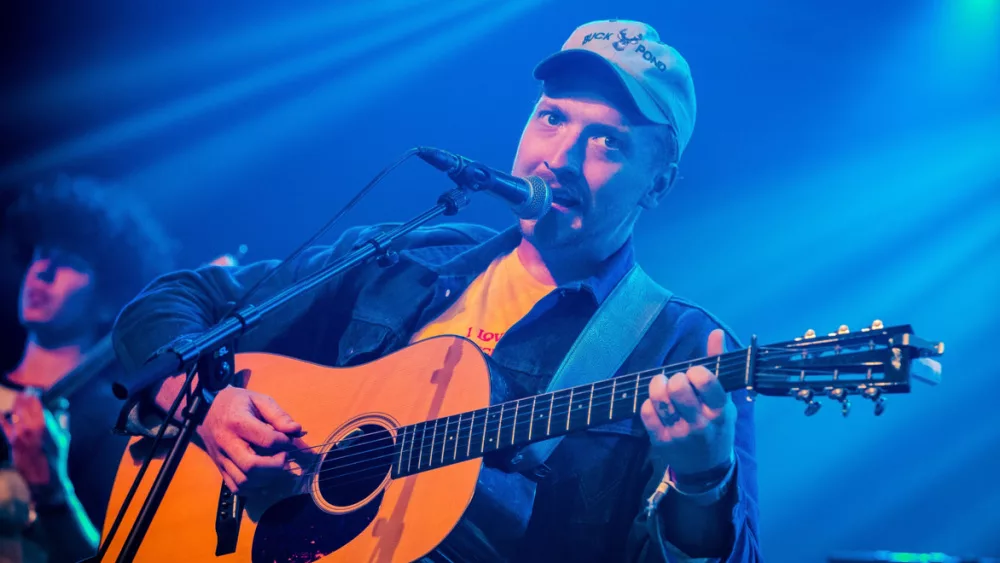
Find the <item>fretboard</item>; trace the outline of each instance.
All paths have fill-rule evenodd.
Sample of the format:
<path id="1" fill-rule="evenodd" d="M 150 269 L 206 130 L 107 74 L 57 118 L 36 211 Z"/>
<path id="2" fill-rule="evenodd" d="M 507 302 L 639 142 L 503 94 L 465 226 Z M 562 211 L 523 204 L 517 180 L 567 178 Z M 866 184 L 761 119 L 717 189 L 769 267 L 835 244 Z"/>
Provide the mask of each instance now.
<path id="1" fill-rule="evenodd" d="M 393 477 L 401 477 L 468 460 L 502 449 L 520 447 L 550 438 L 634 417 L 647 399 L 650 379 L 660 374 L 671 375 L 697 365 L 703 365 L 716 374 L 727 391 L 742 388 L 748 379 L 753 361 L 749 349 L 667 366 L 653 370 L 624 375 L 584 385 L 509 401 L 478 410 L 426 421 L 398 428 L 394 452 Z"/>

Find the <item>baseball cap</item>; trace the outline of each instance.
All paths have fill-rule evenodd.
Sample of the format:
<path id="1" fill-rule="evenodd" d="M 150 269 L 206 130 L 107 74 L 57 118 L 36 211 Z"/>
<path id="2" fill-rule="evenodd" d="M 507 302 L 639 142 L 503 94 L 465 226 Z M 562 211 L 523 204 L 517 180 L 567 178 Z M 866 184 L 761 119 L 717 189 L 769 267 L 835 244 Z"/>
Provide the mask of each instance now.
<path id="1" fill-rule="evenodd" d="M 543 81 L 557 72 L 578 69 L 580 65 L 597 61 L 610 67 L 634 101 L 640 113 L 652 122 L 671 126 L 676 136 L 679 152 L 683 152 L 692 136 L 696 112 L 694 85 L 688 64 L 676 49 L 662 42 L 657 31 L 649 25 L 638 21 L 612 19 L 591 22 L 576 28 L 559 52 L 554 53 L 539 63 L 534 70 L 534 77 Z"/>

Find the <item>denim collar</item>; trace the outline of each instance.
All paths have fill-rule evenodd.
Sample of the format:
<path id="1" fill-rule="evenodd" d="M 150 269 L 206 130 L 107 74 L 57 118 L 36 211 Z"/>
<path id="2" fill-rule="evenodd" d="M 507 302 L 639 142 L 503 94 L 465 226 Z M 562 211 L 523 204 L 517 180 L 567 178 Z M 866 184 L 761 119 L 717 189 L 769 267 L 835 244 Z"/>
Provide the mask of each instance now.
<path id="1" fill-rule="evenodd" d="M 400 256 L 424 267 L 440 277 L 468 278 L 468 282 L 485 271 L 491 262 L 499 256 L 513 251 L 520 243 L 521 235 L 519 225 L 515 224 L 481 243 L 454 255 L 449 252 L 447 247 L 426 247 L 402 250 Z M 632 237 L 625 244 L 602 263 L 593 276 L 561 285 L 559 289 L 574 291 L 582 290 L 593 297 L 597 305 L 601 304 L 624 276 L 635 264 L 635 255 Z"/>

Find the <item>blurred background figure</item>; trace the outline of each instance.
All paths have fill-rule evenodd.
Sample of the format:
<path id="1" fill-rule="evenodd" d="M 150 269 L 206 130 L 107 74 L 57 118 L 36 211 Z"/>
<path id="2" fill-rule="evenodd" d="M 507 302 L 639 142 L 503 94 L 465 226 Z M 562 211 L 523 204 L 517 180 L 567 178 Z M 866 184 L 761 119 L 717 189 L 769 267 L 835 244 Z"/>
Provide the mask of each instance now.
<path id="1" fill-rule="evenodd" d="M 117 365 L 105 338 L 119 310 L 147 281 L 171 268 L 174 246 L 147 210 L 133 197 L 95 179 L 60 175 L 53 181 L 35 185 L 11 201 L 4 216 L 4 258 L 21 274 L 16 302 L 20 331 L 5 331 L 3 344 L 8 362 L 19 349 L 16 360 L 5 366 L 0 377 L 0 410 L 4 433 L 10 445 L 8 468 L 15 470 L 28 487 L 33 515 L 23 534 L 25 561 L 43 554 L 48 562 L 76 561 L 94 552 L 107 507 L 108 497 L 127 438 L 111 433 L 121 405 L 109 389 Z M 11 515 L 12 522 L 21 513 L 16 479 L 0 488 L 9 494 L 0 498 L 0 512 Z M 5 264 L 6 285 L 10 285 L 10 264 Z"/>

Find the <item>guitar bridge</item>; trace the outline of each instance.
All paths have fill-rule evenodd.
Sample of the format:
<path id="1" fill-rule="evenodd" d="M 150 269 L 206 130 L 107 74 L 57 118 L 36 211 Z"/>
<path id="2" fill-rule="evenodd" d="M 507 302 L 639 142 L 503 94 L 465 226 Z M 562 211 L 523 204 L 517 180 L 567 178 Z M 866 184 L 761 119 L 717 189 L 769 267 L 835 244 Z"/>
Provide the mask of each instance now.
<path id="1" fill-rule="evenodd" d="M 244 506 L 244 499 L 232 493 L 225 484 L 222 484 L 219 497 L 216 524 L 217 544 L 215 554 L 219 556 L 234 553 L 237 545 L 242 514 Z"/>

